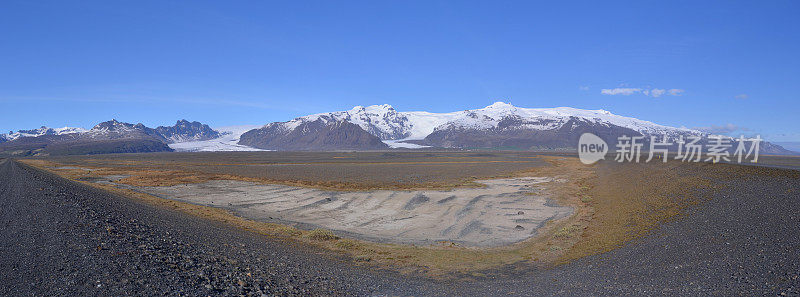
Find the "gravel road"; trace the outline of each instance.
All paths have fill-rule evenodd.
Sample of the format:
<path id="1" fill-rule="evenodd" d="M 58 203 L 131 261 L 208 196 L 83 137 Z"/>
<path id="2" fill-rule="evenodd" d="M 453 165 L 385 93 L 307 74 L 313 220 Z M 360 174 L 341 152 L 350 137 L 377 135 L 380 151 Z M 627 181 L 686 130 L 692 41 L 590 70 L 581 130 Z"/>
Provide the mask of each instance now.
<path id="1" fill-rule="evenodd" d="M 800 295 L 800 179 L 795 175 L 757 175 L 745 180 L 732 181 L 711 200 L 689 210 L 683 219 L 662 225 L 651 235 L 608 253 L 589 257 L 547 270 L 511 267 L 483 280 L 442 282 L 400 275 L 393 272 L 353 266 L 344 259 L 328 256 L 312 248 L 266 237 L 111 195 L 14 162 L 0 162 L 0 296 L 33 295 L 242 295 L 495 295 L 725 295 Z"/>

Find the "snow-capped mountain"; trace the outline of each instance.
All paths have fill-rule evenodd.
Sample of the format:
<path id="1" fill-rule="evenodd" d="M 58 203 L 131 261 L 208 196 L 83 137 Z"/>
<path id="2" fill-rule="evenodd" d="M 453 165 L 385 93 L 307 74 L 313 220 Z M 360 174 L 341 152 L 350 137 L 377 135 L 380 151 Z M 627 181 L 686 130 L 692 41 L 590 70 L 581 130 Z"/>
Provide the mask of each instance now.
<path id="1" fill-rule="evenodd" d="M 287 130 L 291 130 L 304 123 L 319 121 L 324 123 L 342 121 L 350 122 L 359 126 L 369 133 L 383 140 L 416 139 L 422 139 L 432 132 L 434 128 L 447 122 L 458 115 L 458 113 L 403 112 L 396 111 L 391 105 L 383 104 L 384 105 L 356 106 L 350 110 L 316 114 L 300 117 L 280 124 Z"/>
<path id="2" fill-rule="evenodd" d="M 195 141 L 206 140 L 220 137 L 220 133 L 199 122 L 191 122 L 184 120 L 178 121 L 175 126 L 162 126 L 155 129 L 147 127 L 143 124 L 131 124 L 114 120 L 99 123 L 89 130 L 68 127 L 57 129 L 43 127 L 35 130 L 22 130 L 18 132 L 1 136 L 4 141 L 0 141 L 0 154 L 27 155 L 118 153 L 173 151 L 167 144 L 186 141 Z"/>
<path id="3" fill-rule="evenodd" d="M 474 129 L 479 130 L 508 129 L 552 130 L 561 128 L 572 120 L 578 120 L 594 124 L 609 126 L 616 126 L 636 131 L 644 135 L 687 134 L 699 134 L 703 132 L 682 128 L 677 128 L 660 125 L 647 121 L 616 115 L 604 110 L 586 110 L 567 107 L 545 108 L 520 108 L 504 102 L 498 102 L 481 109 L 458 112 L 456 116 L 449 116 L 449 121 L 443 125 L 437 126 L 433 131 L 451 129 Z"/>
<path id="4" fill-rule="evenodd" d="M 284 123 L 276 124 L 282 126 L 282 129 L 289 130 L 293 130 L 302 124 L 318 121 L 325 124 L 332 122 L 346 121 L 357 125 L 369 133 L 383 139 L 395 139 L 402 138 L 410 128 L 408 118 L 394 110 L 389 104 L 375 105 L 367 107 L 357 106 L 350 110 L 344 111 L 317 114 L 301 117 Z"/>
<path id="5" fill-rule="evenodd" d="M 60 135 L 76 133 L 82 133 L 87 131 L 86 129 L 74 127 L 50 128 L 43 126 L 37 129 L 27 130 L 20 130 L 16 132 L 10 132 L 7 134 L 0 134 L 0 138 L 2 138 L 7 141 L 11 141 L 21 137 L 36 137 L 46 135 Z"/>
<path id="6" fill-rule="evenodd" d="M 497 102 L 484 108 L 446 113 L 435 113 L 420 111 L 398 112 L 390 105 L 357 106 L 350 110 L 316 114 L 297 118 L 280 124 L 287 130 L 291 130 L 303 123 L 320 120 L 324 122 L 337 121 L 346 121 L 357 125 L 366 131 L 384 140 L 421 140 L 435 131 L 451 129 L 468 129 L 483 130 L 512 128 L 517 129 L 551 130 L 560 128 L 571 119 L 579 119 L 598 124 L 619 126 L 639 132 L 644 135 L 685 134 L 700 134 L 700 131 L 665 126 L 633 118 L 616 115 L 604 110 L 585 110 L 566 107 L 548 108 L 520 108 L 504 102 Z"/>
<path id="7" fill-rule="evenodd" d="M 154 129 L 147 127 L 141 123 L 133 124 L 118 121 L 115 119 L 111 119 L 113 120 L 100 123 L 85 133 L 81 133 L 81 138 L 86 138 L 95 140 L 114 139 L 143 139 L 150 138 L 167 143 L 168 140 Z"/>
<path id="8" fill-rule="evenodd" d="M 435 128 L 421 143 L 440 147 L 475 148 L 543 149 L 565 149 L 574 148 L 580 135 L 587 132 L 596 134 L 609 143 L 614 143 L 618 136 L 654 136 L 660 139 L 667 137 L 674 139 L 679 137 L 700 136 L 702 132 L 690 129 L 669 127 L 633 118 L 616 115 L 604 110 L 585 110 L 566 107 L 548 108 L 520 108 L 500 101 L 484 108 L 460 112 L 446 123 Z M 645 143 L 649 143 L 649 137 L 645 137 Z"/>
<path id="9" fill-rule="evenodd" d="M 703 136 L 708 133 L 690 129 L 670 127 L 634 118 L 617 115 L 605 110 L 586 110 L 567 107 L 545 108 L 521 108 L 502 102 L 497 102 L 484 108 L 444 113 L 434 113 L 421 111 L 399 112 L 389 105 L 357 106 L 349 110 L 316 114 L 296 118 L 286 122 L 275 122 L 258 129 L 258 133 L 246 133 L 238 144 L 271 149 L 282 149 L 271 145 L 284 147 L 293 139 L 283 138 L 277 142 L 270 142 L 277 138 L 294 133 L 306 137 L 323 137 L 308 129 L 343 122 L 350 123 L 392 147 L 417 148 L 425 147 L 515 149 L 574 149 L 581 134 L 588 132 L 598 135 L 609 143 L 615 143 L 618 136 L 645 136 L 645 144 L 649 143 L 649 136 L 654 136 L 661 141 L 665 136 L 674 141 L 680 137 Z M 350 142 L 356 137 L 340 138 L 336 140 L 323 140 L 356 148 L 356 143 Z M 776 153 L 785 153 L 778 147 L 765 142 L 765 148 Z M 322 149 L 306 144 L 301 148 L 305 150 Z M 376 145 L 365 149 L 379 149 Z M 358 133 L 350 128 L 349 133 Z"/>
<path id="10" fill-rule="evenodd" d="M 113 120 L 100 123 L 80 136 L 93 139 L 111 139 L 134 138 L 152 138 L 167 144 L 194 141 L 200 141 L 218 138 L 221 136 L 219 132 L 212 129 L 209 126 L 196 121 L 192 122 L 185 120 L 178 120 L 174 126 L 160 126 L 154 129 L 147 127 L 142 123 L 132 124 Z"/>
<path id="11" fill-rule="evenodd" d="M 184 119 L 185 120 L 178 120 L 174 126 L 160 126 L 155 129 L 158 134 L 159 134 L 171 143 L 177 143 L 193 141 L 201 141 L 219 138 L 221 136 L 219 132 L 212 129 L 209 126 L 196 121 L 190 122 Z"/>

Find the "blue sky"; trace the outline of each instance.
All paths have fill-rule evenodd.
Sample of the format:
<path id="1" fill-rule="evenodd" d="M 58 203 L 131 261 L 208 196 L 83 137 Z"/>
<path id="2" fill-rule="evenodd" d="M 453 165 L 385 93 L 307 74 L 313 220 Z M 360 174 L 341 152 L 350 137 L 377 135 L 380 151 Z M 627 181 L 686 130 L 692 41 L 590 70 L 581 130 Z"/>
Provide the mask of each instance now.
<path id="1" fill-rule="evenodd" d="M 400 1 L 280 1 L 72 1 L 3 1 L 0 5 L 0 110 L 0 131 L 35 128 L 42 125 L 90 127 L 109 118 L 155 126 L 173 123 L 178 119 L 197 120 L 215 126 L 269 123 L 312 113 L 350 109 L 353 105 L 392 104 L 399 111 L 422 110 L 442 112 L 479 108 L 500 100 L 524 107 L 569 107 L 606 110 L 671 126 L 706 127 L 734 133 L 759 134 L 771 141 L 800 141 L 800 103 L 797 90 L 800 85 L 800 1 L 770 1 L 629 1 L 476 2 Z"/>

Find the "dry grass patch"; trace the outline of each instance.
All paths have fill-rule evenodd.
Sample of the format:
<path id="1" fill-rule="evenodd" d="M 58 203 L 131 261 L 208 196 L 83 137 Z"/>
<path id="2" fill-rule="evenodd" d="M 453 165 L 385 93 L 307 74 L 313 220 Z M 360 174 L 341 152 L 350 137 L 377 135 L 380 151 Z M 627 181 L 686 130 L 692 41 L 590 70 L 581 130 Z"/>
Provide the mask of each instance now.
<path id="1" fill-rule="evenodd" d="M 318 228 L 305 233 L 305 237 L 313 240 L 322 241 L 326 241 L 337 240 L 341 238 L 337 236 L 332 232 L 332 231 Z"/>
<path id="2" fill-rule="evenodd" d="M 707 197 L 716 187 L 708 178 L 702 164 L 671 162 L 666 164 L 658 163 L 637 164 L 633 163 L 617 164 L 606 164 L 598 168 L 597 178 L 591 183 L 581 188 L 581 197 L 591 197 L 591 200 L 581 199 L 586 203 L 590 202 L 591 219 L 586 222 L 586 228 L 582 235 L 582 239 L 566 252 L 560 262 L 564 262 L 584 256 L 608 251 L 646 234 L 661 223 L 674 219 L 684 208 L 698 203 Z"/>

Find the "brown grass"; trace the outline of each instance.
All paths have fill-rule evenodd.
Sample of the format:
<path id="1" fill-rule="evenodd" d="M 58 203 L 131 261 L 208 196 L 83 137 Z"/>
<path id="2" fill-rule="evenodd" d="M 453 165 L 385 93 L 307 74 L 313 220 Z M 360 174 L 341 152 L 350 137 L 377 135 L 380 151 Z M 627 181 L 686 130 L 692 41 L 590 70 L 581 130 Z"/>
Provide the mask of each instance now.
<path id="1" fill-rule="evenodd" d="M 443 153 L 295 153 L 287 152 L 262 154 L 243 154 L 221 153 L 211 155 L 186 153 L 176 154 L 150 154 L 146 155 L 86 156 L 53 157 L 39 160 L 51 161 L 60 164 L 88 168 L 101 168 L 107 172 L 131 176 L 120 182 L 135 186 L 154 185 L 168 185 L 203 182 L 211 180 L 228 179 L 333 190 L 422 189 L 447 189 L 455 187 L 481 187 L 473 180 L 508 175 L 543 163 L 532 155 L 523 153 L 488 153 L 484 154 L 451 152 Z"/>
<path id="2" fill-rule="evenodd" d="M 341 238 L 337 236 L 332 232 L 333 231 L 323 229 L 316 229 L 306 232 L 304 236 L 309 239 L 320 241 L 326 241 L 337 240 Z"/>
<path id="3" fill-rule="evenodd" d="M 598 169 L 597 178 L 580 189 L 580 195 L 591 199 L 582 198 L 583 202 L 589 204 L 590 219 L 584 222 L 585 228 L 581 240 L 565 253 L 559 262 L 565 262 L 588 255 L 609 251 L 646 234 L 661 223 L 674 219 L 686 207 L 697 203 L 706 197 L 699 190 L 704 189 L 713 189 L 713 183 L 697 176 L 697 164 L 673 162 L 666 164 L 636 164 L 608 165 Z"/>

